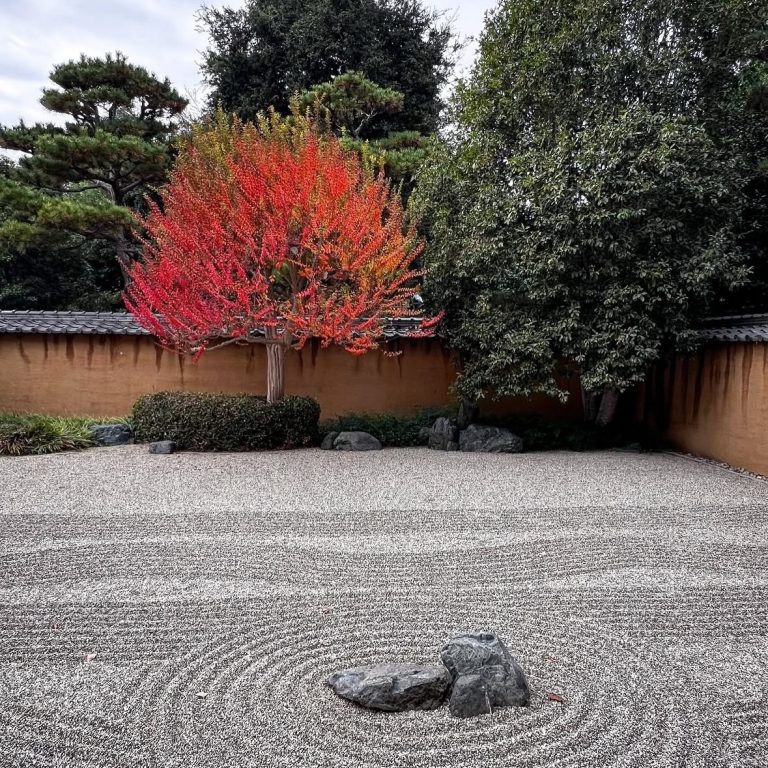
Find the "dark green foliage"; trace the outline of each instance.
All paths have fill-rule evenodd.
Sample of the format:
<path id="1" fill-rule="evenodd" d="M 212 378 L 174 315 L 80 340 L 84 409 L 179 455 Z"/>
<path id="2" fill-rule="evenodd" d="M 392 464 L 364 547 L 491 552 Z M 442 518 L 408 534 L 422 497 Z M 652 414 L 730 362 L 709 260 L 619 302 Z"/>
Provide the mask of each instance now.
<path id="1" fill-rule="evenodd" d="M 39 415 L 16 415 L 0 414 L 0 455 L 14 456 L 37 455 L 88 448 L 96 444 L 88 428 L 91 421 L 86 419 L 55 417 Z"/>
<path id="2" fill-rule="evenodd" d="M 403 93 L 390 88 L 384 88 L 368 79 L 358 72 L 346 72 L 325 83 L 315 85 L 299 97 L 298 105 L 303 113 L 319 104 L 327 113 L 332 129 L 338 134 L 348 134 L 358 139 L 369 133 L 378 120 L 402 111 L 404 102 Z"/>
<path id="3" fill-rule="evenodd" d="M 505 417 L 497 417 L 481 418 L 482 423 L 508 428 L 523 439 L 525 452 L 531 452 L 553 450 L 569 450 L 576 451 L 604 449 L 628 444 L 634 440 L 633 431 L 617 426 L 603 427 L 577 422 L 556 421 L 536 414 L 522 414 Z"/>
<path id="4" fill-rule="evenodd" d="M 762 0 L 669 2 L 637 0 L 504 0 L 488 18 L 473 76 L 459 87 L 451 120 L 454 129 L 420 175 L 416 201 L 432 240 L 424 259 L 431 270 L 426 287 L 434 305 L 445 310 L 447 339 L 463 356 L 459 392 L 473 398 L 492 390 L 501 395 L 540 392 L 565 396 L 556 383 L 556 360 L 575 362 L 586 391 L 624 390 L 643 379 L 649 366 L 673 347 L 689 344 L 691 326 L 717 303 L 719 297 L 748 278 L 744 236 L 753 228 L 745 216 L 749 187 L 756 173 L 756 147 L 766 145 L 766 120 L 749 107 L 743 79 L 761 69 L 768 34 L 768 6 Z"/>
<path id="5" fill-rule="evenodd" d="M 374 129 L 378 123 L 403 110 L 404 94 L 392 89 L 383 88 L 356 72 L 347 72 L 326 83 L 316 85 L 299 96 L 292 108 L 303 113 L 310 112 L 316 116 L 318 125 L 328 125 L 333 132 L 340 137 L 344 146 L 359 153 L 364 159 L 381 169 L 394 184 L 401 185 L 405 198 L 412 192 L 415 177 L 426 158 L 429 139 L 418 131 L 392 131 L 382 136 Z"/>
<path id="6" fill-rule="evenodd" d="M 413 130 L 429 133 L 435 131 L 441 106 L 440 91 L 447 81 L 455 46 L 450 26 L 419 0 L 250 0 L 241 8 L 203 6 L 198 19 L 209 32 L 209 48 L 204 54 L 203 71 L 212 87 L 211 102 L 250 121 L 271 106 L 287 115 L 291 97 L 348 71 L 359 72 L 382 88 L 395 90 L 403 94 L 403 109 L 375 123 L 373 132 L 364 134 L 365 138 L 384 136 L 390 131 Z"/>
<path id="7" fill-rule="evenodd" d="M 413 189 L 416 177 L 427 158 L 430 138 L 415 131 L 390 133 L 386 138 L 365 141 L 346 136 L 342 138 L 342 144 L 346 147 L 356 150 L 382 168 L 387 177 L 395 184 L 401 184 L 406 199 Z"/>
<path id="8" fill-rule="evenodd" d="M 134 226 L 132 212 L 143 205 L 143 196 L 165 180 L 174 152 L 175 119 L 187 105 L 169 83 L 130 63 L 120 54 L 100 58 L 85 57 L 54 67 L 50 78 L 57 87 L 45 89 L 41 104 L 69 119 L 64 127 L 47 125 L 0 127 L 0 147 L 25 152 L 18 164 L 3 162 L 0 166 L 0 308 L 23 306 L 48 309 L 86 308 L 95 309 L 111 306 L 124 285 L 117 265 L 125 266 L 138 251 L 130 236 Z M 41 293 L 35 293 L 35 285 L 42 280 L 50 287 Z M 104 264 L 107 253 L 115 265 L 111 269 Z M 39 272 L 30 267 L 40 261 Z"/>
<path id="9" fill-rule="evenodd" d="M 308 397 L 288 396 L 269 406 L 263 397 L 244 394 L 237 395 L 181 392 L 163 392 L 140 397 L 134 405 L 133 420 L 136 440 L 140 442 L 171 440 L 181 449 L 204 451 L 249 451 L 306 446 L 316 441 L 320 408 L 316 401 Z"/>
<path id="10" fill-rule="evenodd" d="M 438 417 L 450 415 L 446 409 L 426 409 L 410 415 L 399 415 L 384 413 L 350 413 L 322 423 L 320 430 L 322 435 L 329 432 L 358 431 L 366 432 L 376 437 L 384 447 L 403 447 L 420 445 L 419 433 L 422 428 L 431 426 Z"/>
<path id="11" fill-rule="evenodd" d="M 122 280 L 113 247 L 103 240 L 85 241 L 75 236 L 62 236 L 46 244 L 24 245 L 17 243 L 0 248 L 0 309 L 115 311 L 124 308 L 119 290 Z"/>

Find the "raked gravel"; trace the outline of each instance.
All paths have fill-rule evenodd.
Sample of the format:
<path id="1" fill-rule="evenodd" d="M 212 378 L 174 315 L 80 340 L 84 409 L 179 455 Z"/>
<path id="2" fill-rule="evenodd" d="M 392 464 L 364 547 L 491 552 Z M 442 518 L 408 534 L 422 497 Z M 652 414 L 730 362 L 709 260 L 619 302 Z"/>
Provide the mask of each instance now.
<path id="1" fill-rule="evenodd" d="M 477 455 L 410 449 L 356 454 L 309 450 L 283 453 L 149 456 L 144 446 L 132 446 L 37 458 L 0 459 L 0 767 L 295 768 L 449 768 L 638 766 L 765 766 L 768 762 L 768 483 L 677 456 L 618 452 Z M 533 686 L 533 706 L 469 720 L 452 719 L 447 710 L 394 714 L 366 712 L 336 697 L 322 682 L 335 669 L 383 661 L 437 661 L 437 650 L 454 632 L 496 630 L 524 667 Z"/>

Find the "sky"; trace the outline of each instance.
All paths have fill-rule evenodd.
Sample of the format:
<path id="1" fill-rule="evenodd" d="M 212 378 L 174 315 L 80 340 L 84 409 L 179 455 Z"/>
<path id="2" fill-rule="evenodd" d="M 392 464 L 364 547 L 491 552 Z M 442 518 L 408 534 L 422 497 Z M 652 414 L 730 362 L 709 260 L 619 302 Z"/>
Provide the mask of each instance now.
<path id="1" fill-rule="evenodd" d="M 53 65 L 78 58 L 82 52 L 94 57 L 118 50 L 124 53 L 132 63 L 142 65 L 161 77 L 168 77 L 180 93 L 197 95 L 199 101 L 206 91 L 199 70 L 200 55 L 206 46 L 206 36 L 196 29 L 195 13 L 203 0 L 0 0 L 0 125 L 15 125 L 21 117 L 27 122 L 62 122 L 38 104 L 42 88 L 49 84 L 47 77 Z M 496 0 L 425 0 L 425 4 L 446 12 L 455 19 L 454 27 L 462 38 L 476 37 L 481 31 L 485 12 L 496 4 Z M 469 42 L 459 63 L 459 71 L 465 71 L 474 58 L 474 44 Z M 242 0 L 208 0 L 207 5 L 240 7 Z"/>

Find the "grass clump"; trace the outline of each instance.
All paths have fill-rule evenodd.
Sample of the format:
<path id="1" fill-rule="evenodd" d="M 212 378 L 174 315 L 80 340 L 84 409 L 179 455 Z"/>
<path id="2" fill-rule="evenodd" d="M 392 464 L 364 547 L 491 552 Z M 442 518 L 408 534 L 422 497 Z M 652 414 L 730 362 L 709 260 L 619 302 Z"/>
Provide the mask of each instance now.
<path id="1" fill-rule="evenodd" d="M 48 454 L 64 451 L 81 450 L 96 445 L 89 428 L 94 421 L 82 418 L 49 416 L 37 414 L 24 415 L 18 414 L 0 414 L 0 455 L 15 456 Z"/>

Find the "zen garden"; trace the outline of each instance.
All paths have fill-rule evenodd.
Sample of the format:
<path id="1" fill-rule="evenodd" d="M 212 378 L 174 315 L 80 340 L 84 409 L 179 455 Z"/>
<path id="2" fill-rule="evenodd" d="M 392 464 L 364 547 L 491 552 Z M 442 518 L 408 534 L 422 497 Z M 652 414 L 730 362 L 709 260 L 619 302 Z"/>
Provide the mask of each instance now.
<path id="1" fill-rule="evenodd" d="M 768 2 L 757 0 L 233 0 L 125 4 L 37 0 L 0 6 L 4 43 L 0 59 L 0 768 L 683 768 L 768 766 Z"/>

